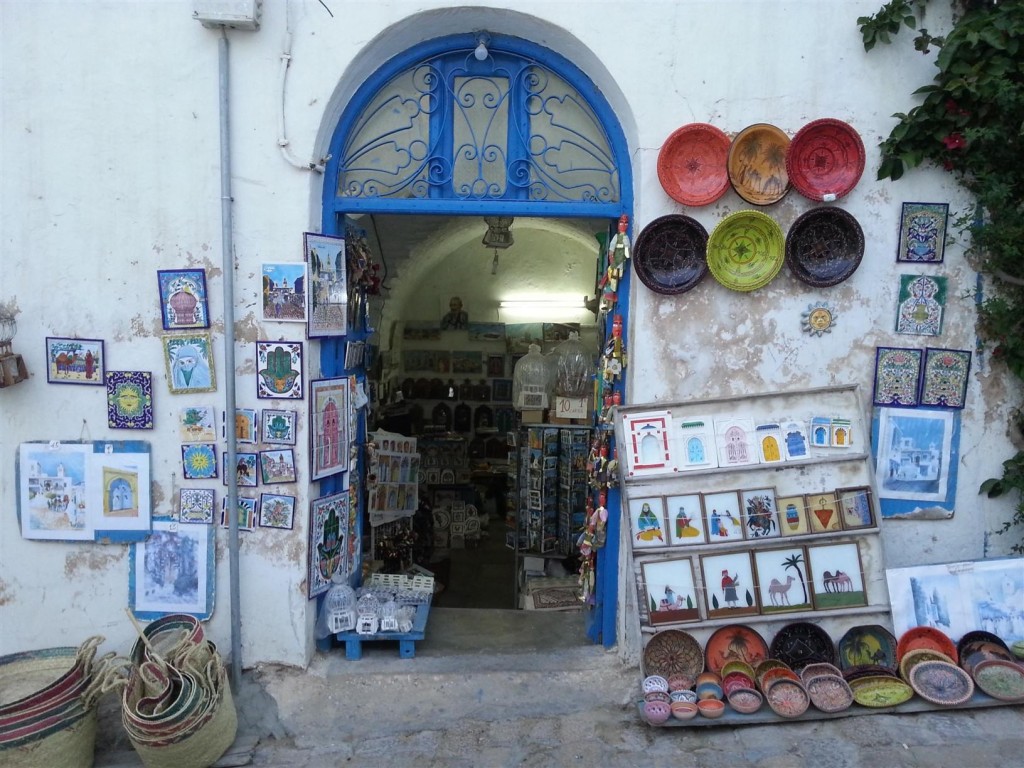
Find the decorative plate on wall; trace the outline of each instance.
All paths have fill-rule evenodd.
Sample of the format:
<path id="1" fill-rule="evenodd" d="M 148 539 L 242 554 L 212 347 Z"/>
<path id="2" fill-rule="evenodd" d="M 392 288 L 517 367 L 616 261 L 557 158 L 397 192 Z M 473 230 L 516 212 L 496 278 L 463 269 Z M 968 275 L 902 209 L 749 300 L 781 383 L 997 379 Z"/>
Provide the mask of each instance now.
<path id="1" fill-rule="evenodd" d="M 695 287 L 708 272 L 707 253 L 708 233 L 700 223 L 690 217 L 682 215 L 666 215 L 652 221 L 638 234 L 633 251 L 634 270 L 642 283 L 654 292 L 665 295 L 681 294 Z"/>
<path id="2" fill-rule="evenodd" d="M 727 288 L 739 291 L 752 291 L 767 285 L 779 272 L 785 259 L 784 250 L 784 238 L 781 228 L 771 217 L 757 211 L 746 210 L 733 213 L 724 218 L 713 230 L 708 240 L 707 259 L 708 266 L 715 279 Z"/>
<path id="3" fill-rule="evenodd" d="M 970 699 L 974 691 L 974 683 L 969 675 L 955 664 L 939 660 L 928 660 L 915 665 L 910 673 L 909 682 L 917 694 L 931 703 L 944 706 L 954 706 L 962 704 Z"/>
<path id="4" fill-rule="evenodd" d="M 720 672 L 726 663 L 735 660 L 741 661 L 755 668 L 769 656 L 767 643 L 756 630 L 746 625 L 735 624 L 722 627 L 715 631 L 708 640 L 704 652 L 707 668 L 715 672 Z"/>
<path id="5" fill-rule="evenodd" d="M 663 188 L 674 200 L 688 206 L 702 206 L 710 204 L 722 196 L 730 186 L 727 165 L 730 146 L 730 138 L 717 127 L 706 123 L 691 123 L 678 129 L 667 138 L 659 153 L 657 169 L 659 179 Z"/>
<path id="6" fill-rule="evenodd" d="M 780 129 L 770 124 L 760 123 L 749 126 L 736 135 L 730 146 L 727 165 L 729 179 L 736 192 L 746 201 L 756 205 L 768 205 L 776 202 L 784 197 L 790 186 L 787 168 L 787 154 L 791 139 Z"/>
<path id="7" fill-rule="evenodd" d="M 858 625 L 848 630 L 838 642 L 839 665 L 844 670 L 864 666 L 875 665 L 883 667 L 893 672 L 898 668 L 897 655 L 897 642 L 895 636 L 881 625 Z"/>
<path id="8" fill-rule="evenodd" d="M 681 630 L 668 629 L 657 632 L 647 643 L 643 652 L 643 666 L 647 675 L 659 675 L 668 678 L 678 674 L 694 679 L 704 670 L 704 657 L 699 644 L 693 636 Z"/>
<path id="9" fill-rule="evenodd" d="M 817 287 L 831 287 L 847 279 L 855 272 L 862 260 L 865 244 L 863 232 L 857 220 L 845 210 L 831 207 L 818 207 L 805 212 L 794 221 L 786 237 L 786 263 L 793 275 L 806 284 Z"/>
<path id="10" fill-rule="evenodd" d="M 973 676 L 978 688 L 990 696 L 1003 701 L 1024 702 L 1024 668 L 1012 661 L 998 660 L 988 660 L 980 663 L 974 669 Z"/>
<path id="11" fill-rule="evenodd" d="M 835 646 L 827 632 L 817 625 L 807 622 L 795 622 L 785 626 L 775 635 L 770 646 L 771 656 L 784 662 L 796 671 L 811 663 L 828 663 L 835 666 L 837 661 Z"/>
<path id="12" fill-rule="evenodd" d="M 789 180 L 799 193 L 810 199 L 818 201 L 833 201 L 849 193 L 858 183 L 865 166 L 865 149 L 859 134 L 848 124 L 837 119 L 825 118 L 809 123 L 799 130 L 790 143 L 786 159 L 786 167 Z"/>

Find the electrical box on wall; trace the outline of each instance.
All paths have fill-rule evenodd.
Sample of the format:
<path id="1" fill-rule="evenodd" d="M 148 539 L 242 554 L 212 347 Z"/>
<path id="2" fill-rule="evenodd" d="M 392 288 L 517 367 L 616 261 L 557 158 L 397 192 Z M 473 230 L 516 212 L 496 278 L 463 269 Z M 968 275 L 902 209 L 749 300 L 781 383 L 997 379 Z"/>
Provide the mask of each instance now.
<path id="1" fill-rule="evenodd" d="M 246 30 L 258 30 L 264 0 L 193 0 L 193 17 L 207 28 L 227 27 Z"/>

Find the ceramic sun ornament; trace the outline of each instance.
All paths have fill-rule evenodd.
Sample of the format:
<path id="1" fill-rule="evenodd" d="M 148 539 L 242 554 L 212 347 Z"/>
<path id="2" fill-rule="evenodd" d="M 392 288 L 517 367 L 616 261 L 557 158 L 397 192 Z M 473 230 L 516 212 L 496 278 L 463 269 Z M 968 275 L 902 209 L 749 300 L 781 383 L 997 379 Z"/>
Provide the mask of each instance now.
<path id="1" fill-rule="evenodd" d="M 807 310 L 801 313 L 802 331 L 813 336 L 821 336 L 826 333 L 830 333 L 838 316 L 834 309 L 829 302 L 821 301 L 809 304 Z"/>

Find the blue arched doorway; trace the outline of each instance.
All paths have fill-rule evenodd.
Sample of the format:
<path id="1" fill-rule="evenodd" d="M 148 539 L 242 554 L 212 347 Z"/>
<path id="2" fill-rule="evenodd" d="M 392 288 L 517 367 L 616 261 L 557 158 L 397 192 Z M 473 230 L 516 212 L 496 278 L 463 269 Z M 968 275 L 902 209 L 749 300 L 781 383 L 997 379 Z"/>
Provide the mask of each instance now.
<path id="1" fill-rule="evenodd" d="M 325 234 L 345 234 L 345 215 L 390 214 L 523 217 L 604 220 L 610 233 L 621 215 L 631 215 L 633 191 L 628 147 L 620 122 L 594 82 L 568 59 L 551 50 L 515 36 L 467 33 L 428 40 L 389 59 L 361 84 L 345 106 L 333 132 L 324 177 L 321 227 Z M 596 642 L 614 645 L 618 580 L 619 497 L 615 488 L 608 491 L 609 526 L 606 545 L 598 554 L 596 600 L 587 634 Z M 367 340 L 372 331 L 357 323 L 346 338 L 321 340 L 320 366 L 324 376 L 366 375 L 365 370 L 344 368 L 344 343 Z M 629 270 L 619 285 L 616 312 L 628 326 Z M 321 481 L 324 494 L 341 489 L 337 477 Z M 611 315 L 600 315 L 602 338 L 611 332 Z"/>

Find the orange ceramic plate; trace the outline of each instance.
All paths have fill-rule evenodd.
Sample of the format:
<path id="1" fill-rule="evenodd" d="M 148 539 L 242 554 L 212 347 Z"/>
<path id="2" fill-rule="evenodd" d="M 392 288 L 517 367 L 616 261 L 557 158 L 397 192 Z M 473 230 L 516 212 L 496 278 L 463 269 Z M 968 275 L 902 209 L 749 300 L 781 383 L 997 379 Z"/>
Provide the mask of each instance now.
<path id="1" fill-rule="evenodd" d="M 722 196 L 730 186 L 727 165 L 730 142 L 728 136 L 717 127 L 704 123 L 691 123 L 678 129 L 665 141 L 659 154 L 657 169 L 659 180 L 664 189 L 674 200 L 688 206 L 702 206 L 710 204 Z"/>
<path id="2" fill-rule="evenodd" d="M 785 161 L 791 139 L 780 129 L 770 124 L 760 123 L 747 127 L 734 138 L 730 147 L 727 164 L 729 180 L 737 193 L 746 201 L 756 205 L 769 205 L 782 199 L 791 187 Z"/>

